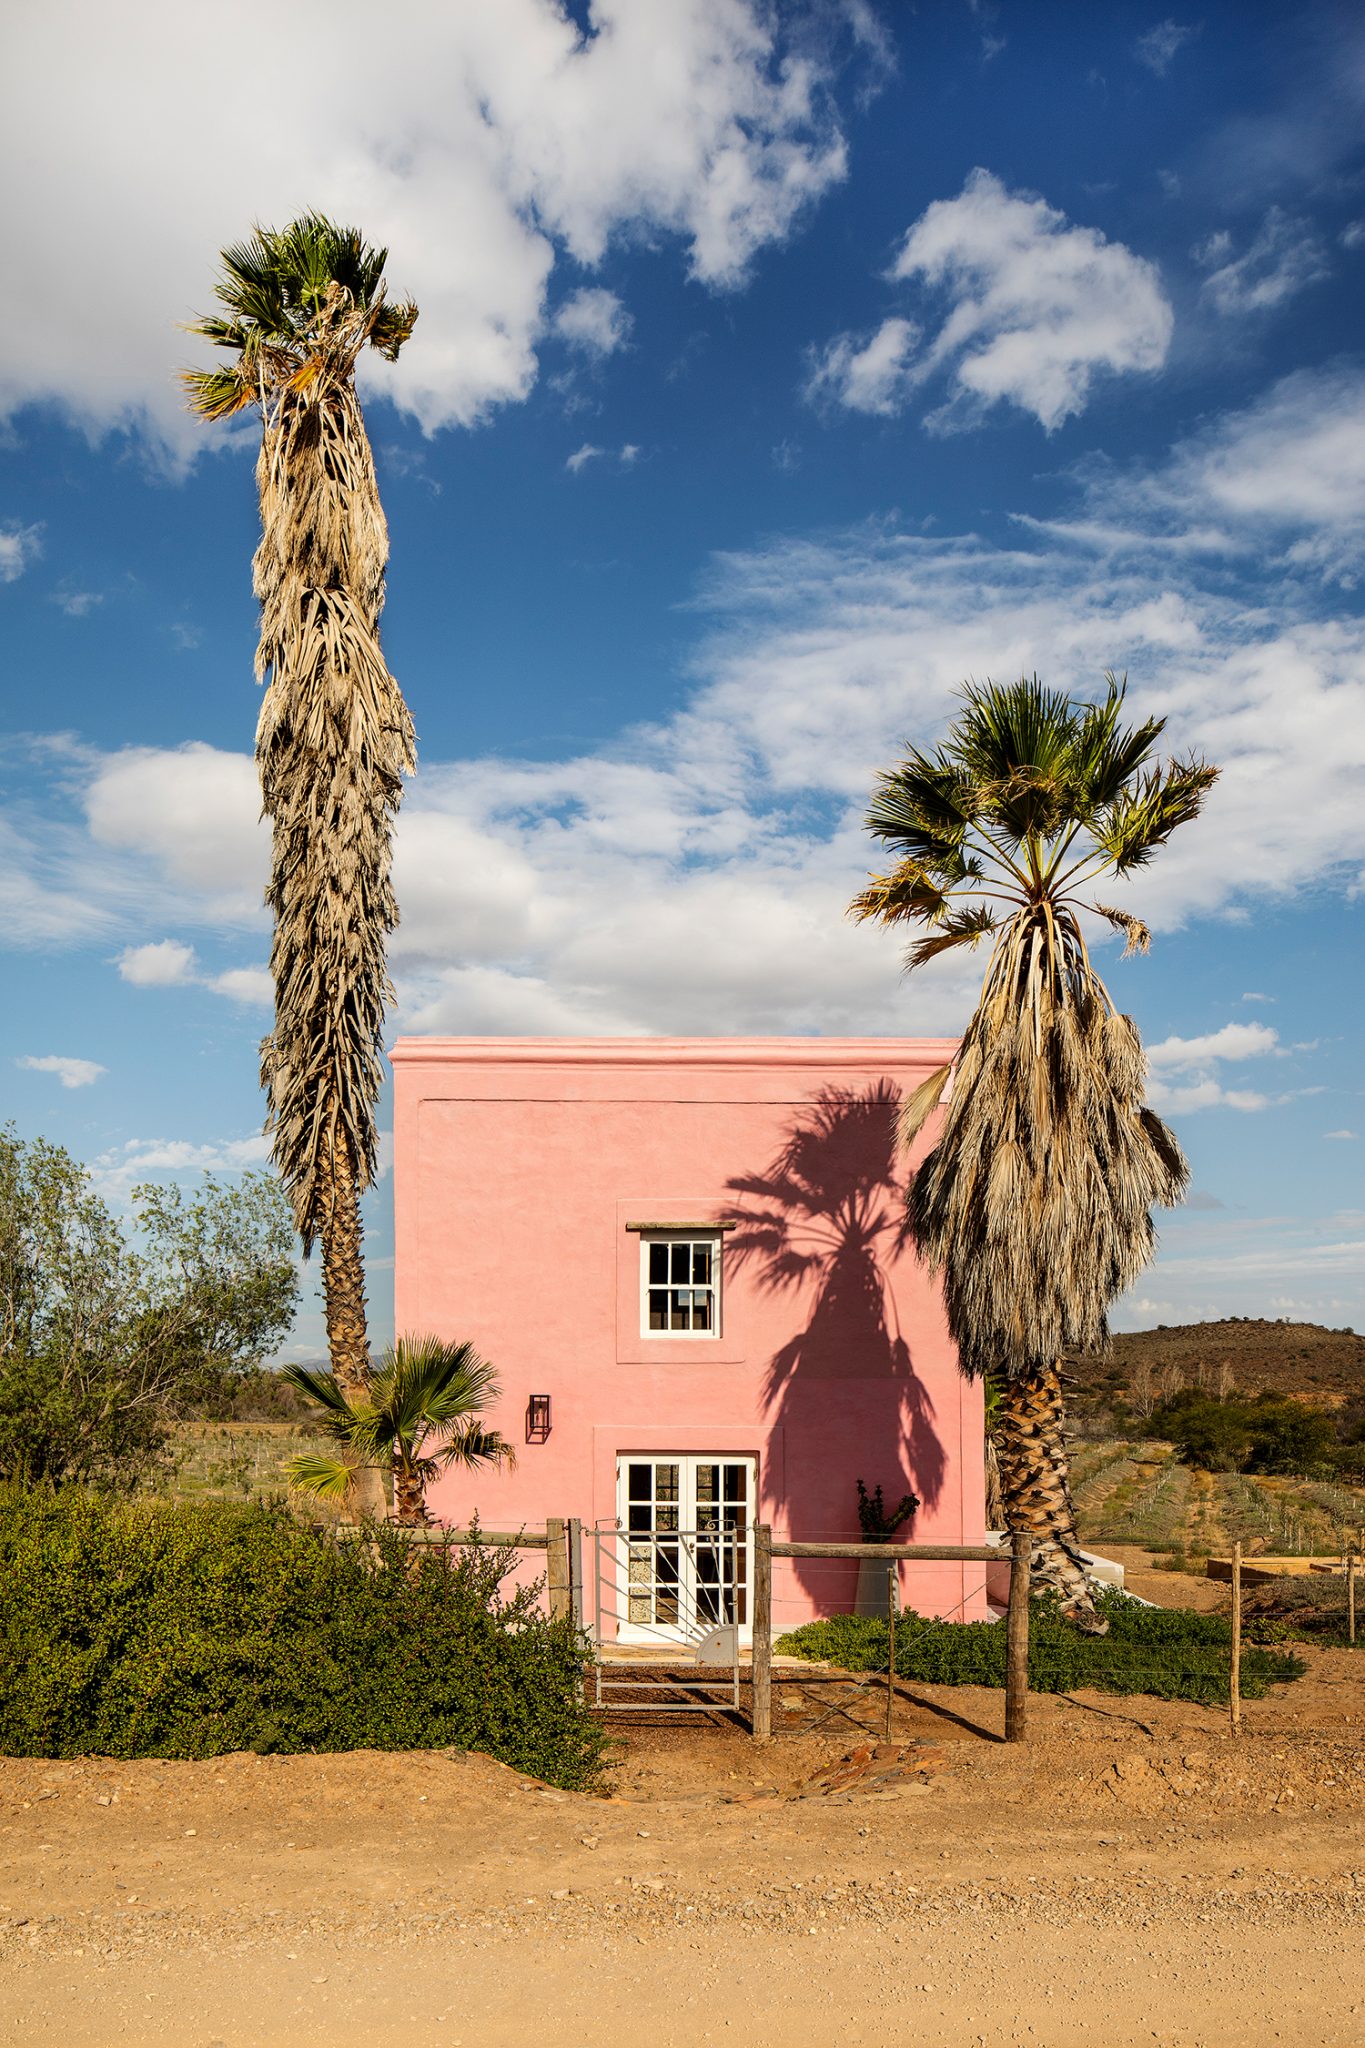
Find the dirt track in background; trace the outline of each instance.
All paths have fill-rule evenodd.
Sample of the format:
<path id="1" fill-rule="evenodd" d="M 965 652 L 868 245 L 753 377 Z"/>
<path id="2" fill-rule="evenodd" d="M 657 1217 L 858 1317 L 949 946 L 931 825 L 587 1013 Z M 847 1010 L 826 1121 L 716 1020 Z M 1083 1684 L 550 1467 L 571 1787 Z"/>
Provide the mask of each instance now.
<path id="1" fill-rule="evenodd" d="M 615 2043 L 645 2027 L 659 2047 L 742 2039 L 753 2048 L 930 2038 L 944 2044 L 1365 2042 L 1365 1983 L 1358 1961 L 1365 1905 L 1365 1661 L 1349 1652 L 1309 1652 L 1309 1677 L 1248 1708 L 1240 1739 L 1212 1709 L 1096 1696 L 1032 1701 L 1033 1741 L 1021 1751 L 997 1743 L 998 1694 L 909 1688 L 891 1749 L 879 1754 L 851 1728 L 755 1748 L 741 1731 L 691 1722 L 630 1737 L 605 1799 L 543 1788 L 483 1758 L 434 1754 L 222 1759 L 210 1764 L 0 1761 L 0 2039 L 38 2048 L 153 2043 L 188 2048 L 386 2048 L 392 2044 Z"/>

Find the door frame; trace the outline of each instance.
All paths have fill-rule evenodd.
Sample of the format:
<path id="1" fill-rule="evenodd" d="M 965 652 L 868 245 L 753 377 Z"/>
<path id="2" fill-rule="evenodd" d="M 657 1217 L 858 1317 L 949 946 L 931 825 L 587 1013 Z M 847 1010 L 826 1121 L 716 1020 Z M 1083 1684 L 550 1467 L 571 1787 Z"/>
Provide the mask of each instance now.
<path id="1" fill-rule="evenodd" d="M 752 1533 L 757 1511 L 758 1457 L 753 1451 L 680 1450 L 664 1449 L 616 1451 L 616 1528 L 620 1533 L 620 1557 L 625 1570 L 618 1588 L 617 1640 L 625 1644 L 690 1643 L 705 1629 L 703 1623 L 690 1630 L 686 1623 L 631 1623 L 628 1610 L 629 1476 L 630 1464 L 678 1465 L 678 1534 L 695 1542 L 697 1535 L 696 1473 L 699 1465 L 739 1466 L 745 1474 L 745 1495 L 742 1517 L 735 1527 L 743 1532 L 741 1540 L 743 1620 L 738 1624 L 739 1640 L 747 1644 L 752 1639 L 753 1565 Z M 697 1581 L 693 1572 L 690 1603 L 695 1614 Z M 695 1552 L 685 1552 L 694 1567 Z M 681 1587 L 689 1582 L 680 1575 Z"/>

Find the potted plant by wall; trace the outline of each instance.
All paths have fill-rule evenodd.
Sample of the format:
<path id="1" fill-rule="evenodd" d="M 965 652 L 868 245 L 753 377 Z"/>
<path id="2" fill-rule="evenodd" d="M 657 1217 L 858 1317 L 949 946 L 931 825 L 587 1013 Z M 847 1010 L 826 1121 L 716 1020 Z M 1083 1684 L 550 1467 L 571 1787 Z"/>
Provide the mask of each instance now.
<path id="1" fill-rule="evenodd" d="M 861 1478 L 857 1482 L 859 1522 L 863 1541 L 870 1544 L 891 1542 L 904 1523 L 912 1519 L 920 1504 L 919 1496 L 908 1491 L 893 1510 L 886 1510 L 882 1487 L 878 1484 L 870 1493 Z M 890 1612 L 891 1589 L 896 1582 L 886 1561 L 869 1558 L 859 1561 L 855 1611 L 858 1615 L 885 1616 Z"/>

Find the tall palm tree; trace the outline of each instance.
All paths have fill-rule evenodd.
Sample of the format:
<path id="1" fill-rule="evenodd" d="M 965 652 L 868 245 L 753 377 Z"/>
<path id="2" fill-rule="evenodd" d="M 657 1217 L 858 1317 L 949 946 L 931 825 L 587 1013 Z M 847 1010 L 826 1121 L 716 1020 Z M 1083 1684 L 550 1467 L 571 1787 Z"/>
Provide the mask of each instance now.
<path id="1" fill-rule="evenodd" d="M 286 1476 L 300 1489 L 331 1500 L 349 1500 L 360 1470 L 388 1469 L 393 1475 L 396 1520 L 410 1526 L 427 1521 L 424 1487 L 452 1465 L 469 1468 L 515 1462 L 512 1448 L 499 1433 L 482 1425 L 482 1412 L 498 1399 L 500 1390 L 493 1367 L 479 1357 L 469 1343 L 449 1344 L 428 1336 L 401 1338 L 383 1355 L 364 1400 L 350 1400 L 334 1375 L 296 1366 L 283 1368 L 282 1377 L 322 1408 L 320 1428 L 340 1446 L 340 1458 L 301 1454 L 286 1463 Z"/>
<path id="2" fill-rule="evenodd" d="M 925 928 L 906 956 L 911 970 L 956 947 L 994 941 L 980 997 L 955 1059 L 908 1097 L 900 1124 L 907 1145 L 951 1087 L 940 1133 L 909 1188 L 907 1226 L 929 1264 L 941 1272 L 948 1320 L 965 1373 L 999 1380 L 997 1439 L 1007 1525 L 1034 1535 L 1035 1583 L 1057 1589 L 1065 1609 L 1085 1626 L 1098 1626 L 1091 1588 L 1079 1557 L 1069 1485 L 1062 1370 L 1067 1355 L 1106 1345 L 1108 1308 L 1148 1263 L 1156 1242 L 1150 1208 L 1179 1201 L 1189 1170 L 1175 1136 L 1144 1103 L 1146 1063 L 1135 1024 L 1117 1011 L 1089 956 L 1081 915 L 1090 911 L 1125 933 L 1125 954 L 1147 952 L 1151 934 L 1134 915 L 1088 899 L 1098 877 L 1130 875 L 1199 811 L 1218 771 L 1198 760 L 1157 762 L 1154 751 L 1165 721 L 1121 724 L 1124 687 L 1111 674 L 1103 703 L 1076 702 L 1029 679 L 1007 686 L 967 684 L 963 710 L 933 754 L 914 749 L 877 783 L 867 824 L 899 857 L 850 906 L 855 917 Z"/>
<path id="3" fill-rule="evenodd" d="M 213 422 L 256 408 L 264 430 L 256 473 L 263 535 L 253 564 L 261 617 L 255 670 L 265 690 L 255 741 L 264 808 L 274 833 L 267 900 L 274 914 L 275 1024 L 261 1048 L 272 1145 L 307 1253 L 320 1240 L 329 1348 L 337 1382 L 351 1398 L 362 1398 L 370 1373 L 359 1200 L 374 1174 L 382 1021 L 389 996 L 384 942 L 398 920 L 390 879 L 392 820 L 416 756 L 412 720 L 378 642 L 389 541 L 355 382 L 356 361 L 366 346 L 393 362 L 414 328 L 417 308 L 388 302 L 383 277 L 387 251 L 368 248 L 358 231 L 308 213 L 280 231 L 263 228 L 222 252 L 216 295 L 223 310 L 189 328 L 229 355 L 226 364 L 183 373 L 191 409 Z M 372 1512 L 383 1506 L 376 1481 L 361 1486 L 361 1506 Z"/>

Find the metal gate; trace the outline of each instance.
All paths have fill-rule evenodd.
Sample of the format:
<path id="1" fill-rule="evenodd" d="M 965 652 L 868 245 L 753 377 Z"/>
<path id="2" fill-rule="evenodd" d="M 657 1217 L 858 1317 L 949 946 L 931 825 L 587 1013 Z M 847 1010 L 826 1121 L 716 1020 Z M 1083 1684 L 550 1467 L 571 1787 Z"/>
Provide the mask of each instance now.
<path id="1" fill-rule="evenodd" d="M 748 1621 L 748 1561 L 753 1553 L 748 1525 L 631 1531 L 613 1522 L 598 1524 L 590 1533 L 591 1571 L 586 1575 L 589 1611 L 584 1619 L 594 1647 L 594 1700 L 597 1707 L 644 1712 L 708 1712 L 740 1706 L 740 1630 Z"/>

